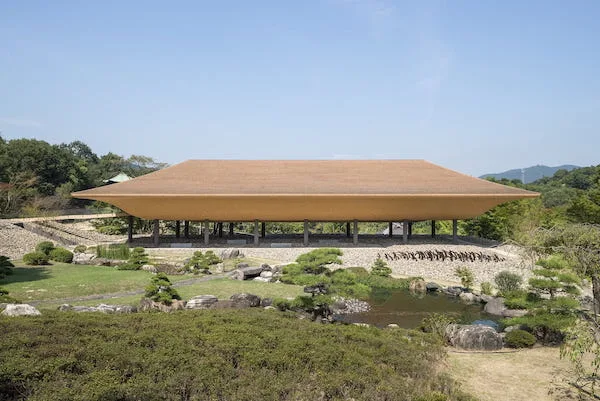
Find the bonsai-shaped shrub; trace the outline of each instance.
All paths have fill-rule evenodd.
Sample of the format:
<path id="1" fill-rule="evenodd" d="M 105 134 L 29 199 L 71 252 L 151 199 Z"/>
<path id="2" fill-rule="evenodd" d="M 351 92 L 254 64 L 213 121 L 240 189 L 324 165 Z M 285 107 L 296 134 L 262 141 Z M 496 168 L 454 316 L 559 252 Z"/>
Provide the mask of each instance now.
<path id="1" fill-rule="evenodd" d="M 326 265 L 333 264 L 342 264 L 342 260 L 338 257 L 342 255 L 341 250 L 336 248 L 320 248 L 301 255 L 296 259 L 296 263 L 300 266 L 305 273 L 312 274 L 320 274 L 326 271 L 327 269 Z"/>
<path id="2" fill-rule="evenodd" d="M 0 280 L 13 273 L 12 268 L 14 265 L 12 264 L 7 256 L 0 256 Z"/>
<path id="3" fill-rule="evenodd" d="M 467 289 L 471 289 L 474 283 L 474 276 L 472 271 L 466 267 L 457 267 L 455 271 L 455 275 L 460 278 L 462 286 Z"/>
<path id="4" fill-rule="evenodd" d="M 494 281 L 498 289 L 501 294 L 505 294 L 510 292 L 519 290 L 523 281 L 521 276 L 515 273 L 508 271 L 501 271 L 495 276 Z"/>
<path id="5" fill-rule="evenodd" d="M 51 260 L 58 262 L 66 263 L 70 263 L 73 261 L 73 257 L 74 257 L 73 253 L 66 249 L 61 247 L 57 247 L 50 251 L 50 252 L 49 256 Z"/>
<path id="6" fill-rule="evenodd" d="M 46 254 L 42 252 L 36 252 L 38 251 L 34 252 L 28 253 L 23 256 L 23 262 L 28 265 L 47 265 L 49 260 L 49 256 Z"/>
<path id="7" fill-rule="evenodd" d="M 131 252 L 128 261 L 124 264 L 117 266 L 118 270 L 139 270 L 143 265 L 148 263 L 148 256 L 145 252 L 144 248 L 140 247 L 135 247 Z"/>
<path id="8" fill-rule="evenodd" d="M 172 285 L 166 274 L 162 273 L 158 273 L 153 277 L 151 279 L 151 283 L 146 287 L 145 292 L 145 297 L 150 299 L 156 302 L 162 303 L 166 305 L 170 305 L 173 300 L 180 300 L 181 298 L 175 289 L 172 288 Z"/>
<path id="9" fill-rule="evenodd" d="M 77 245 L 74 249 L 73 253 L 85 253 L 87 249 L 88 248 L 84 245 Z"/>
<path id="10" fill-rule="evenodd" d="M 506 334 L 505 338 L 505 342 L 509 347 L 516 348 L 521 348 L 532 347 L 536 341 L 536 337 L 530 333 L 524 330 L 516 329 L 518 330 L 513 330 Z"/>
<path id="11" fill-rule="evenodd" d="M 543 267 L 532 272 L 537 276 L 529 280 L 530 289 L 540 295 L 545 294 L 549 295 L 552 300 L 556 295 L 560 293 L 574 295 L 578 295 L 579 291 L 575 285 L 580 281 L 579 277 L 569 270 L 567 265 L 562 258 L 556 257 L 551 257 L 547 259 L 538 261 L 537 265 Z"/>
<path id="12" fill-rule="evenodd" d="M 36 245 L 35 251 L 38 252 L 45 253 L 43 254 L 49 255 L 50 253 L 55 247 L 53 243 L 49 241 L 42 241 Z"/>
<path id="13" fill-rule="evenodd" d="M 493 288 L 491 283 L 489 282 L 482 282 L 481 285 L 481 293 L 485 295 L 492 295 Z"/>
<path id="14" fill-rule="evenodd" d="M 389 277 L 392 272 L 391 267 L 390 269 L 385 261 L 383 261 L 379 256 L 374 263 L 371 269 L 371 274 L 378 276 L 387 277 Z"/>
<path id="15" fill-rule="evenodd" d="M 195 251 L 193 255 L 189 262 L 185 264 L 185 270 L 192 273 L 196 274 L 203 273 L 207 273 L 210 266 L 223 262 L 213 251 L 206 251 L 204 254 L 200 251 Z"/>

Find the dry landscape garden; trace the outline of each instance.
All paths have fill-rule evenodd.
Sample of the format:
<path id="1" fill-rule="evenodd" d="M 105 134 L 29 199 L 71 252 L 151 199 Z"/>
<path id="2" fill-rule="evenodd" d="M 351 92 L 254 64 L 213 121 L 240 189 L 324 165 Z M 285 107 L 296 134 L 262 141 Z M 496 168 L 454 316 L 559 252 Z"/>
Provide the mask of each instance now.
<path id="1" fill-rule="evenodd" d="M 344 222 L 266 223 L 257 246 L 257 223 L 234 223 L 225 234 L 221 223 L 189 222 L 182 237 L 179 222 L 129 218 L 109 203 L 71 198 L 72 192 L 100 186 L 121 172 L 135 178 L 166 167 L 144 156 L 95 155 L 83 142 L 55 145 L 30 139 L 0 140 L 0 250 L 0 400 L 533 400 L 595 399 L 599 396 L 596 384 L 600 360 L 598 315 L 600 296 L 600 167 L 580 168 L 524 185 L 519 180 L 499 182 L 505 186 L 539 192 L 542 196 L 503 203 L 479 216 L 459 221 L 454 236 L 452 220 L 410 221 L 410 239 L 406 221 L 400 221 L 400 233 L 384 231 L 395 225 L 378 222 L 358 222 L 359 242 L 353 241 Z"/>

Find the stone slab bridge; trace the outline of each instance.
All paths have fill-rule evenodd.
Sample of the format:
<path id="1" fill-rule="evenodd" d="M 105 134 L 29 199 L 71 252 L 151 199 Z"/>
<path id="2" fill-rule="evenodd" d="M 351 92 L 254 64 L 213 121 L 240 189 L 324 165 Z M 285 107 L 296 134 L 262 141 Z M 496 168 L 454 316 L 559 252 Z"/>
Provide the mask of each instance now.
<path id="1" fill-rule="evenodd" d="M 102 201 L 114 205 L 129 214 L 129 238 L 131 242 L 133 216 L 154 220 L 153 243 L 159 245 L 159 220 L 176 220 L 176 237 L 180 237 L 180 224 L 184 220 L 184 236 L 189 237 L 189 221 L 203 222 L 204 243 L 208 246 L 210 238 L 209 223 L 217 223 L 222 236 L 223 222 L 230 222 L 229 231 L 232 236 L 234 222 L 254 222 L 254 244 L 258 246 L 260 236 L 265 234 L 265 222 L 304 222 L 304 245 L 309 243 L 309 222 L 345 222 L 347 237 L 352 232 L 354 245 L 358 243 L 358 222 L 389 222 L 389 235 L 393 235 L 392 222 L 404 222 L 402 236 L 405 243 L 409 239 L 411 222 L 432 220 L 432 236 L 435 236 L 435 220 L 453 220 L 453 239 L 457 239 L 457 220 L 473 218 L 502 203 L 519 199 L 537 197 L 538 193 L 499 184 L 462 174 L 422 160 L 190 160 L 127 181 L 73 193 L 72 197 Z"/>

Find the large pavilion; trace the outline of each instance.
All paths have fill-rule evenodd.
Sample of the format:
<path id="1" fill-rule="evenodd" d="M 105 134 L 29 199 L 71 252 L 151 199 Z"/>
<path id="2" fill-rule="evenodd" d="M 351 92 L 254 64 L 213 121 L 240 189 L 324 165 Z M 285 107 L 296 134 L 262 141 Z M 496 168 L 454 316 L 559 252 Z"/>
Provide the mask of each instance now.
<path id="1" fill-rule="evenodd" d="M 495 183 L 462 174 L 422 160 L 190 160 L 158 171 L 122 182 L 73 193 L 73 197 L 102 201 L 116 206 L 130 215 L 129 239 L 132 240 L 131 215 L 154 221 L 153 244 L 159 245 L 159 220 L 176 220 L 176 237 L 180 236 L 180 222 L 184 221 L 184 234 L 188 237 L 190 221 L 204 222 L 204 242 L 208 246 L 210 237 L 209 222 L 229 222 L 231 234 L 234 222 L 254 222 L 254 244 L 259 245 L 259 222 L 264 233 L 265 222 L 304 222 L 304 244 L 308 246 L 308 222 L 346 222 L 348 236 L 353 222 L 353 242 L 358 244 L 358 222 L 398 222 L 403 222 L 403 241 L 407 242 L 410 222 L 432 220 L 432 235 L 435 235 L 435 220 L 453 220 L 453 239 L 457 239 L 457 220 L 475 217 L 504 202 L 525 198 L 537 197 L 537 193 Z"/>

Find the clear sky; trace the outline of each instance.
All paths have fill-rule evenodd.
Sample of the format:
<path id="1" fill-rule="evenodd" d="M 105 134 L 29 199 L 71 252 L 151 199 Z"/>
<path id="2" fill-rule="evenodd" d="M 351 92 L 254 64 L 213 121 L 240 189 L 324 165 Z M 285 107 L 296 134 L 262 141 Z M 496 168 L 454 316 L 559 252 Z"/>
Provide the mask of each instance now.
<path id="1" fill-rule="evenodd" d="M 421 158 L 473 175 L 539 164 L 600 164 L 600 0 L 418 1 L 359 0 L 83 1 L 37 1 L 1 0 L 0 5 L 0 129 L 4 138 L 33 137 L 55 143 L 83 140 L 97 153 L 143 154 L 171 164 L 191 158 L 296 159 L 365 158 Z"/>

